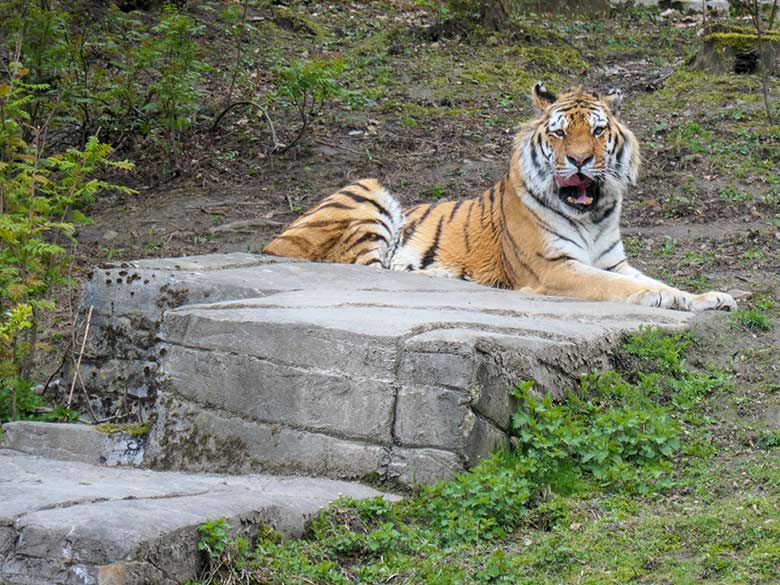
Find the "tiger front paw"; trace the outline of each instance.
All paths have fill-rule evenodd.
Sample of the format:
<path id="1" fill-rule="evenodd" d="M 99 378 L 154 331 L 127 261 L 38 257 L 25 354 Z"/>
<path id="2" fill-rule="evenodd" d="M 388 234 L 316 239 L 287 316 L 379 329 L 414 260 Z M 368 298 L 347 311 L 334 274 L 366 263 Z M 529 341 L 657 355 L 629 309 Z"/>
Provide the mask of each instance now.
<path id="1" fill-rule="evenodd" d="M 690 311 L 695 310 L 692 295 L 670 287 L 661 289 L 649 289 L 638 292 L 630 296 L 627 300 L 630 303 L 639 305 L 673 310 Z"/>
<path id="2" fill-rule="evenodd" d="M 713 291 L 697 295 L 684 292 L 670 287 L 658 290 L 651 289 L 639 292 L 629 297 L 628 302 L 641 305 L 667 309 L 698 312 L 710 310 L 734 311 L 737 307 L 736 302 L 732 296 L 726 293 Z"/>
<path id="3" fill-rule="evenodd" d="M 698 312 L 708 310 L 714 310 L 731 311 L 736 310 L 737 306 L 736 302 L 732 296 L 727 293 L 711 291 L 698 295 L 691 295 L 692 305 L 692 310 Z"/>

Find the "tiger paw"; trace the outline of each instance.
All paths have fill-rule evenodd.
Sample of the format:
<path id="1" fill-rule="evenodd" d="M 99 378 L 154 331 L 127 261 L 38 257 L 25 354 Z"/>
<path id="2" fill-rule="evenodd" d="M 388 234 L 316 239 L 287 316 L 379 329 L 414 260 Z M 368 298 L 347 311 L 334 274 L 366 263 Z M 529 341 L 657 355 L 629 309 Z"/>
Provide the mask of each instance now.
<path id="1" fill-rule="evenodd" d="M 693 296 L 685 292 L 670 288 L 659 289 L 649 289 L 638 292 L 630 296 L 627 300 L 630 303 L 647 306 L 675 310 L 690 311 L 694 310 L 693 305 Z"/>
<path id="2" fill-rule="evenodd" d="M 692 306 L 691 310 L 698 312 L 708 310 L 716 310 L 731 311 L 736 310 L 737 306 L 736 302 L 732 296 L 727 293 L 711 291 L 698 295 L 691 295 Z"/>

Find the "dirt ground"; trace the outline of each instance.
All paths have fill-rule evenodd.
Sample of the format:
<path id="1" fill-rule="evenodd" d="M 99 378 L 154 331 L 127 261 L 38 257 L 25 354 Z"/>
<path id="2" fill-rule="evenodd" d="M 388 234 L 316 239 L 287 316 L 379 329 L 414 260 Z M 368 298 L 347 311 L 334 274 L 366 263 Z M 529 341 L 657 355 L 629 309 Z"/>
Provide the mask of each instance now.
<path id="1" fill-rule="evenodd" d="M 700 45 L 701 16 L 634 9 L 604 17 L 524 15 L 508 33 L 490 33 L 440 12 L 426 2 L 295 2 L 248 10 L 249 27 L 238 50 L 245 63 L 246 84 L 238 83 L 238 95 L 256 99 L 269 89 L 272 65 L 309 57 L 341 60 L 345 67 L 339 79 L 342 94 L 329 100 L 300 142 L 283 154 L 270 154 L 268 129 L 262 115 L 238 108 L 225 117 L 215 133 L 208 126 L 223 99 L 237 48 L 223 34 L 214 3 L 191 4 L 188 11 L 207 28 L 200 40 L 203 59 L 214 66 L 205 85 L 204 107 L 184 146 L 179 169 L 172 174 L 159 150 L 139 139 L 120 151 L 138 165 L 129 182 L 140 194 L 104 197 L 91 212 L 95 223 L 80 228 L 74 275 L 80 282 L 98 262 L 234 251 L 257 252 L 302 210 L 351 181 L 366 177 L 379 177 L 405 204 L 476 196 L 506 171 L 513 135 L 532 113 L 528 91 L 541 78 L 553 90 L 580 83 L 600 91 L 619 86 L 627 94 L 622 115 L 640 140 L 644 163 L 639 185 L 627 194 L 622 225 L 630 260 L 652 275 L 692 291 L 738 289 L 752 291 L 753 299 L 742 303 L 777 318 L 780 288 L 780 127 L 768 124 L 758 75 L 715 75 L 694 71 L 686 65 Z M 739 374 L 768 388 L 779 382 L 774 364 L 780 351 L 777 329 L 764 332 L 727 327 L 722 335 Z M 294 135 L 299 120 L 283 104 L 272 102 L 270 112 L 283 142 Z M 78 291 L 71 293 L 48 334 L 52 343 L 69 329 Z M 779 115 L 780 83 L 772 78 L 769 94 Z M 739 350 L 728 338 L 744 342 Z"/>

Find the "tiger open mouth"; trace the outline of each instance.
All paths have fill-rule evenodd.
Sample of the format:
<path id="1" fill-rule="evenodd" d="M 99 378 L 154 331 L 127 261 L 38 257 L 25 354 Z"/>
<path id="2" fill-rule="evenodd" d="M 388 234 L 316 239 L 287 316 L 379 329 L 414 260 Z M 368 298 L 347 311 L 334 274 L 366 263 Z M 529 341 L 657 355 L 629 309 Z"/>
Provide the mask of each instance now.
<path id="1" fill-rule="evenodd" d="M 584 211 L 590 208 L 597 202 L 600 192 L 600 188 L 598 182 L 587 176 L 581 173 L 577 173 L 565 179 L 556 176 L 555 179 L 559 189 L 559 196 L 564 203 L 576 209 Z"/>

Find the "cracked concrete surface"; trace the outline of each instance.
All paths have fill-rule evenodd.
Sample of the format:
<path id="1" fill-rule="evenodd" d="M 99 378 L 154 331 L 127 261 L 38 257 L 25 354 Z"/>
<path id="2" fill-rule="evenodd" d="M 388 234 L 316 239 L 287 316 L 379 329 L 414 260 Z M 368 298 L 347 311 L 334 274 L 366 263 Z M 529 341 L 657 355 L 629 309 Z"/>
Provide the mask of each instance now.
<path id="1" fill-rule="evenodd" d="M 7 585 L 26 585 L 66 583 L 103 584 L 180 583 L 195 576 L 200 568 L 200 557 L 196 550 L 197 526 L 209 519 L 224 517 L 247 537 L 256 534 L 258 524 L 269 524 L 288 536 L 300 536 L 307 519 L 340 495 L 362 498 L 380 495 L 377 491 L 359 484 L 325 479 L 258 475 L 232 476 L 100 467 L 78 462 L 65 462 L 42 458 L 0 448 L 0 561 L 0 583 Z"/>

